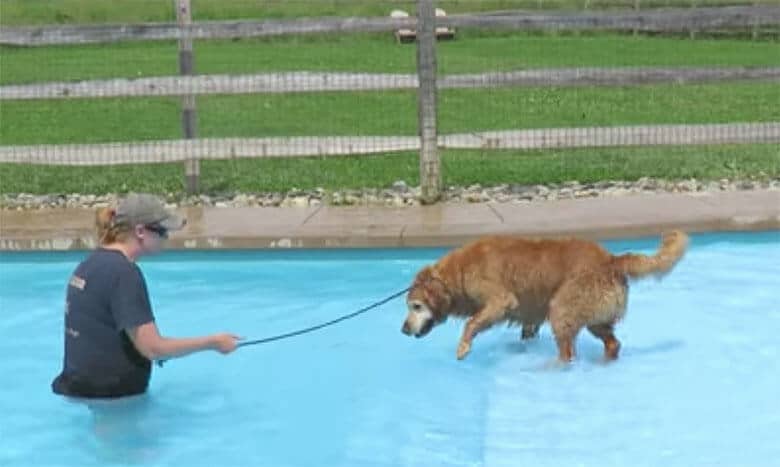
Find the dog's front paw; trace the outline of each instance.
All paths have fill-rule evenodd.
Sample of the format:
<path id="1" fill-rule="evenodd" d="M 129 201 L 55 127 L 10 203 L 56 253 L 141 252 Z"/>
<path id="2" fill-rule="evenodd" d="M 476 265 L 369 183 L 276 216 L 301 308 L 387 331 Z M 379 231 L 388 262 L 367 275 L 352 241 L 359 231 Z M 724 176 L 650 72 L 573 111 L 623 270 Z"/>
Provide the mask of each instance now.
<path id="1" fill-rule="evenodd" d="M 457 349 L 457 360 L 461 360 L 467 356 L 471 349 L 471 344 L 467 342 L 460 342 Z"/>

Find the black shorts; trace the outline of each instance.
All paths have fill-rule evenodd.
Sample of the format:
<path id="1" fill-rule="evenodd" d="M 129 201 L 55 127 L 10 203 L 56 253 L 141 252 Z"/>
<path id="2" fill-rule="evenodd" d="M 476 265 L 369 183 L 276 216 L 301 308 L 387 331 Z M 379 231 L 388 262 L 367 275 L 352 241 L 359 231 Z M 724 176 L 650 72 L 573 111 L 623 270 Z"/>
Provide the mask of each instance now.
<path id="1" fill-rule="evenodd" d="M 123 378 L 119 377 L 113 378 L 102 378 L 98 380 L 63 372 L 58 375 L 51 383 L 52 391 L 56 394 L 66 396 L 82 398 L 114 398 L 138 395 L 145 393 L 148 387 L 149 379 L 138 377 Z"/>

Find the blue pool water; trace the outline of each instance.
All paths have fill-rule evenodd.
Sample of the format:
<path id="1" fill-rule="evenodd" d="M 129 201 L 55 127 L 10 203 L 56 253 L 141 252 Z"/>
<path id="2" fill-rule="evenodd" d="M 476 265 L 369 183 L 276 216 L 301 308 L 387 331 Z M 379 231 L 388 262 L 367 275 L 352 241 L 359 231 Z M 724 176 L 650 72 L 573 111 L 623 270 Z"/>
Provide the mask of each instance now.
<path id="1" fill-rule="evenodd" d="M 399 332 L 405 312 L 402 299 L 341 325 L 286 341 L 241 349 L 228 357 L 210 353 L 174 360 L 154 373 L 150 395 L 124 402 L 87 405 L 62 400 L 50 392 L 49 383 L 61 366 L 64 283 L 82 254 L 0 254 L 0 466 L 444 466 L 780 466 L 780 232 L 754 234 L 694 236 L 688 255 L 664 282 L 649 280 L 632 285 L 627 317 L 616 332 L 624 345 L 621 361 L 608 365 L 601 364 L 601 344 L 585 332 L 578 339 L 579 360 L 564 370 L 548 366 L 557 353 L 547 325 L 536 342 L 520 344 L 518 329 L 497 328 L 477 338 L 471 355 L 460 363 L 453 358 L 462 323 L 452 320 L 420 341 Z M 407 286 L 418 268 L 442 254 L 444 249 L 267 253 L 171 253 L 142 263 L 159 323 L 165 334 L 180 336 L 229 331 L 255 338 L 310 325 L 347 313 Z M 604 243 L 612 251 L 654 252 L 657 238 L 638 241 Z"/>

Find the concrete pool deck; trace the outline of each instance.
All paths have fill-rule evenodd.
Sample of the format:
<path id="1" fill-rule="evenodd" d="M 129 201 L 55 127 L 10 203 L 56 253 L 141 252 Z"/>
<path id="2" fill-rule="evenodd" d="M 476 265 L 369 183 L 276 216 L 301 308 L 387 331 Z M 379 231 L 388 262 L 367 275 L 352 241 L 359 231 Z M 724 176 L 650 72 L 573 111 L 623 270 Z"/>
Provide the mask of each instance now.
<path id="1" fill-rule="evenodd" d="M 169 249 L 339 248 L 453 246 L 485 234 L 508 233 L 532 236 L 578 236 L 595 239 L 612 239 L 656 235 L 667 229 L 678 228 L 690 232 L 780 230 L 780 190 L 757 190 L 751 191 L 656 194 L 550 201 L 522 204 L 504 203 L 450 204 L 399 208 L 383 207 L 337 207 L 327 206 L 296 208 L 211 208 L 191 207 L 178 210 L 189 219 L 187 227 L 169 239 Z M 25 211 L 0 211 L 0 251 L 76 250 L 94 248 L 94 213 L 92 209 L 62 208 Z"/>

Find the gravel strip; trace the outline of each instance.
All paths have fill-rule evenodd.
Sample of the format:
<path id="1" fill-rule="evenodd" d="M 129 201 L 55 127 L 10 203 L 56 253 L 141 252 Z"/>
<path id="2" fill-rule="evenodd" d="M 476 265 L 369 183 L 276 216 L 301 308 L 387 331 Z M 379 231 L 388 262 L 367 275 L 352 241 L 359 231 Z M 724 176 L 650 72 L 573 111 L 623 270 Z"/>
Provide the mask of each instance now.
<path id="1" fill-rule="evenodd" d="M 547 185 L 504 185 L 485 187 L 478 185 L 466 187 L 448 186 L 443 196 L 443 203 L 530 203 L 550 200 L 635 195 L 635 194 L 738 191 L 763 189 L 780 190 L 780 178 L 735 180 L 701 181 L 693 179 L 677 181 L 647 178 L 634 181 L 607 181 L 583 184 L 576 181 Z M 420 188 L 407 185 L 405 181 L 399 181 L 385 189 L 345 190 L 330 191 L 320 188 L 309 190 L 292 189 L 286 193 L 230 193 L 193 196 L 189 197 L 170 193 L 165 198 L 170 207 L 205 206 L 216 207 L 245 207 L 250 206 L 273 207 L 305 207 L 323 204 L 337 206 L 379 206 L 402 207 L 419 205 Z M 38 195 L 19 193 L 0 195 L 0 210 L 29 210 L 49 208 L 95 208 L 109 205 L 116 195 L 64 194 Z"/>

